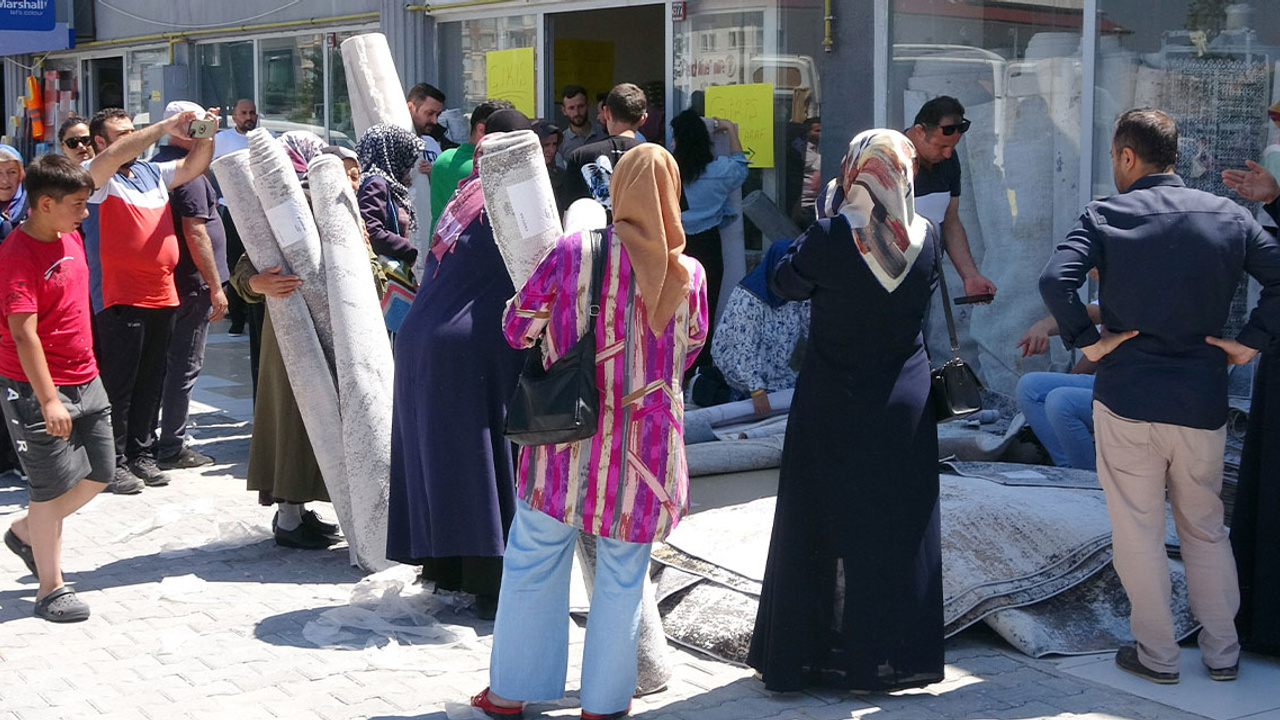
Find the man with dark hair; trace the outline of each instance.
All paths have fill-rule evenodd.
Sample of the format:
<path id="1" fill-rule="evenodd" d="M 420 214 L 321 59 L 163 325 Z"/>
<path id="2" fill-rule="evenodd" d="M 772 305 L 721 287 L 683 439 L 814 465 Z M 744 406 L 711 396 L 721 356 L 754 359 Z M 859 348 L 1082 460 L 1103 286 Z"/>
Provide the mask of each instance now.
<path id="1" fill-rule="evenodd" d="M 1137 644 L 1120 649 L 1114 660 L 1121 669 L 1156 683 L 1177 683 L 1180 657 L 1169 604 L 1170 584 L 1165 546 L 1165 498 L 1172 504 L 1193 612 L 1203 628 L 1198 638 L 1203 661 L 1213 680 L 1235 680 L 1240 647 L 1234 622 L 1241 598 L 1221 501 L 1227 396 L 1227 364 L 1244 364 L 1280 331 L 1280 245 L 1239 204 L 1186 186 L 1174 172 L 1179 137 L 1174 121 L 1157 109 L 1127 111 L 1118 119 L 1111 152 L 1117 195 L 1088 204 L 1077 225 L 1055 251 L 1040 279 L 1041 294 L 1056 320 L 1064 343 L 1097 363 L 1093 410 L 1099 480 L 1104 490 L 1113 529 L 1114 566 L 1131 601 L 1131 629 Z M 1224 324 L 1243 271 L 1260 281 L 1263 293 L 1246 326 L 1234 340 L 1215 337 Z M 1077 292 L 1094 266 L 1100 270 L 1101 333 L 1094 326 Z"/>
<path id="2" fill-rule="evenodd" d="M 489 116 L 500 110 L 515 108 L 511 102 L 501 99 L 488 99 L 473 110 L 470 121 L 470 136 L 468 142 L 441 153 L 433 165 L 431 186 L 432 236 L 437 221 L 445 206 L 455 193 L 460 182 L 471 174 L 473 167 L 473 157 L 476 146 L 485 133 L 485 124 Z"/>
<path id="3" fill-rule="evenodd" d="M 606 139 L 609 133 L 597 122 L 592 122 L 589 116 L 587 92 L 583 85 L 569 84 L 562 91 L 561 110 L 570 123 L 565 130 L 559 153 L 562 162 L 570 153 L 584 145 Z"/>
<path id="4" fill-rule="evenodd" d="M 583 198 L 592 197 L 610 210 L 609 181 L 613 168 L 626 151 L 643 143 L 636 136 L 636 129 L 647 117 L 647 103 L 645 94 L 637 85 L 622 82 L 610 91 L 601 112 L 609 135 L 607 139 L 585 145 L 565 155 L 567 176 L 566 193 L 569 202 Z"/>
<path id="5" fill-rule="evenodd" d="M 444 132 L 444 128 L 438 124 L 439 115 L 445 109 L 446 95 L 437 88 L 427 83 L 419 83 L 410 89 L 406 99 L 416 134 L 423 138 L 427 143 L 424 160 L 426 167 L 419 163 L 419 172 L 427 173 L 430 165 L 443 150 L 457 145 L 449 144 Z"/>
<path id="6" fill-rule="evenodd" d="M 931 99 L 922 106 L 910 127 L 903 132 L 912 142 L 917 152 L 918 162 L 915 180 L 916 212 L 933 222 L 941 233 L 945 249 L 962 281 L 966 295 L 996 294 L 996 286 L 980 273 L 973 258 L 965 229 L 959 217 L 959 197 L 961 193 L 961 166 L 954 149 L 971 124 L 964 117 L 964 108 L 956 98 L 944 95 Z"/>
<path id="7" fill-rule="evenodd" d="M 198 113 L 186 109 L 136 132 L 123 109 L 99 111 L 90 121 L 90 130 L 99 152 L 83 166 L 92 174 L 96 189 L 89 199 L 89 217 L 81 226 L 90 273 L 90 289 L 102 376 L 112 407 L 112 423 L 115 434 L 117 465 L 113 490 L 126 485 L 131 474 L 149 485 L 165 485 L 169 479 L 156 465 L 155 436 L 173 319 L 179 300 L 173 276 L 180 254 L 171 211 L 169 190 L 202 175 L 210 163 L 214 142 L 212 138 L 195 140 L 187 156 L 167 162 L 139 161 L 137 155 L 167 134 L 185 134 Z M 217 108 L 207 114 L 217 120 Z"/>

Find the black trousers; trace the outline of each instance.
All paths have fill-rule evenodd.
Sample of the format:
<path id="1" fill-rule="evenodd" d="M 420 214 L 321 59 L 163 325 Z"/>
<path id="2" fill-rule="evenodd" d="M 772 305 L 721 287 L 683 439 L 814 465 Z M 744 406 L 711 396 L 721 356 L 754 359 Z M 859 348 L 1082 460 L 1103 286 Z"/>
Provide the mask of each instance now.
<path id="1" fill-rule="evenodd" d="M 724 274 L 723 253 L 719 228 L 714 228 L 687 236 L 684 253 L 696 259 L 704 268 L 707 284 L 708 318 L 708 330 L 706 342 L 695 363 L 690 369 L 690 377 L 697 368 L 710 367 L 712 363 L 710 348 L 715 325 L 715 315 Z"/>
<path id="2" fill-rule="evenodd" d="M 157 426 L 175 308 L 143 308 L 116 304 L 99 312 L 95 317 L 95 351 L 102 379 L 112 406 L 111 414 L 115 441 L 117 465 L 123 465 L 145 455 L 154 458 Z"/>

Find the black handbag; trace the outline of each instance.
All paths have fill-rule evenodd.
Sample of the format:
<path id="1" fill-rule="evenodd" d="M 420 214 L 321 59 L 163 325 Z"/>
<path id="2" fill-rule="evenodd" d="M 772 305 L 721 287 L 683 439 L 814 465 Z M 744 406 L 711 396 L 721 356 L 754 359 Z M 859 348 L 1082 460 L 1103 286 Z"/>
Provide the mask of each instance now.
<path id="1" fill-rule="evenodd" d="M 600 312 L 600 298 L 603 281 L 603 258 L 601 233 L 590 232 L 592 265 L 588 327 L 586 333 L 564 354 L 549 367 L 543 369 L 542 339 L 529 352 L 515 392 L 509 402 L 504 433 L 511 442 L 523 446 L 533 446 L 572 442 L 592 437 L 598 430 L 599 393 L 596 384 L 596 318 Z"/>
<path id="2" fill-rule="evenodd" d="M 937 422 L 944 422 L 969 416 L 982 409 L 982 383 L 974 371 L 960 356 L 958 340 L 951 308 L 951 299 L 946 287 L 945 272 L 942 262 L 942 242 L 940 237 L 935 237 L 936 269 L 939 279 L 943 307 L 949 333 L 952 357 L 945 364 L 931 370 L 931 400 L 935 410 Z"/>

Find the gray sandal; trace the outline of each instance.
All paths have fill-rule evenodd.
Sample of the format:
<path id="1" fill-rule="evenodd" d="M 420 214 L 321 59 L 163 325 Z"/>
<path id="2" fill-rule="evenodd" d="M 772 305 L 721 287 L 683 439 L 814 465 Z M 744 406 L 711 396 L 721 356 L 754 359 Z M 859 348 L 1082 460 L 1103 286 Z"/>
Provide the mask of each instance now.
<path id="1" fill-rule="evenodd" d="M 88 619 L 90 615 L 89 606 L 79 599 L 72 588 L 65 585 L 56 589 L 37 602 L 35 606 L 34 614 L 50 622 L 61 623 L 79 622 Z"/>
<path id="2" fill-rule="evenodd" d="M 22 559 L 32 575 L 38 578 L 38 573 L 35 561 L 32 546 L 20 540 L 12 530 L 13 529 L 7 529 L 3 537 L 4 543 L 12 552 Z"/>

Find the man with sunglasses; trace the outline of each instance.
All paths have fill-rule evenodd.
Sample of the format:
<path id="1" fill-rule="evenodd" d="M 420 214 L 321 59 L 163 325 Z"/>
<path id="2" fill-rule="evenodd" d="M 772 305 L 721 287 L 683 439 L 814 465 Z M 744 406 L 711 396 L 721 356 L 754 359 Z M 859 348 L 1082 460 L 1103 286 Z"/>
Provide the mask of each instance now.
<path id="1" fill-rule="evenodd" d="M 79 163 L 91 160 L 95 157 L 96 151 L 90 133 L 87 119 L 76 115 L 72 115 L 59 126 L 58 140 L 64 154 Z"/>
<path id="2" fill-rule="evenodd" d="M 966 295 L 996 294 L 996 286 L 980 273 L 972 256 L 966 232 L 958 213 L 961 184 L 961 166 L 954 149 L 971 124 L 964 117 L 964 108 L 955 97 L 939 96 L 925 103 L 918 112 L 912 126 L 903 132 L 917 149 L 918 161 L 915 183 L 916 211 L 940 228 L 946 252 L 963 282 Z"/>

